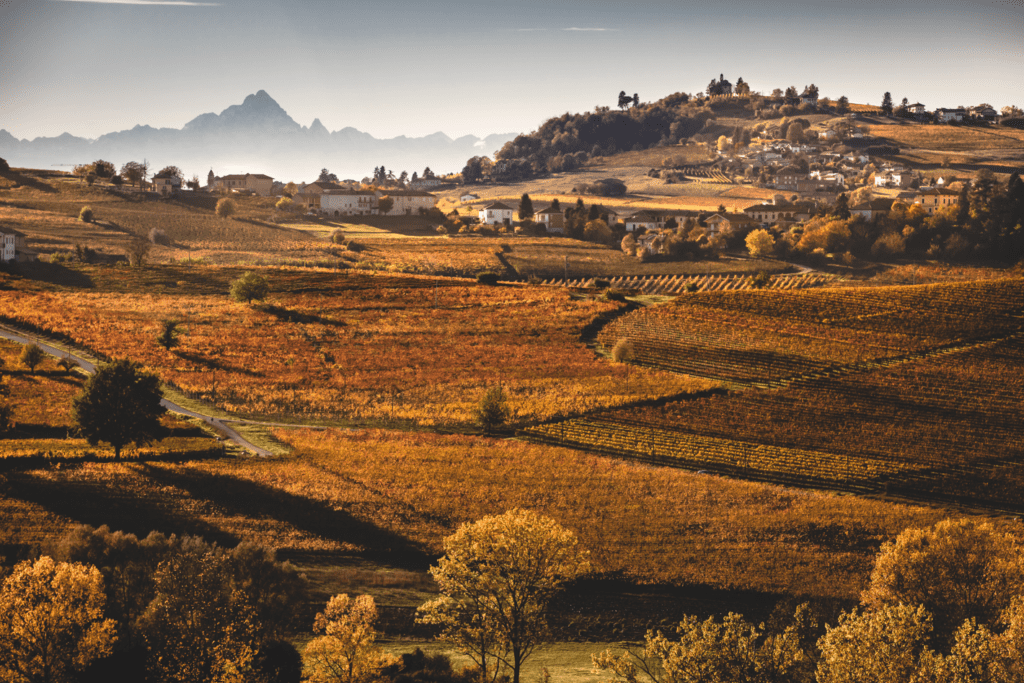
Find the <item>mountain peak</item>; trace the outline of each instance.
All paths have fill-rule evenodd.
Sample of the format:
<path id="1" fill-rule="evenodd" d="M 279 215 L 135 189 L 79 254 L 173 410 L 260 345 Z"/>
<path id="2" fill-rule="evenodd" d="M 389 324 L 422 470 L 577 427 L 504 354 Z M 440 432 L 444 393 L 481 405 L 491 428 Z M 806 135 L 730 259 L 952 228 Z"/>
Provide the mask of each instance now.
<path id="1" fill-rule="evenodd" d="M 254 94 L 250 94 L 243 100 L 242 107 L 253 108 L 270 108 L 281 109 L 278 104 L 266 91 L 261 89 Z"/>

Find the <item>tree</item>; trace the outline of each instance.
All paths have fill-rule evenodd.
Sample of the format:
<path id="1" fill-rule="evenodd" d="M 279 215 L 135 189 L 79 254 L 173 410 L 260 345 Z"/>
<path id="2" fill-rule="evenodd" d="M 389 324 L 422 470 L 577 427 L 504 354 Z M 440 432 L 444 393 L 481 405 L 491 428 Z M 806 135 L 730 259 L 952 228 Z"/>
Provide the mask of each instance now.
<path id="1" fill-rule="evenodd" d="M 891 93 L 887 91 L 884 93 L 883 100 L 881 105 L 881 109 L 882 113 L 886 116 L 891 116 L 893 111 L 893 103 Z"/>
<path id="2" fill-rule="evenodd" d="M 22 350 L 20 357 L 20 362 L 29 369 L 30 373 L 34 374 L 36 367 L 45 359 L 45 352 L 37 345 L 33 343 L 28 343 Z"/>
<path id="3" fill-rule="evenodd" d="M 289 197 L 294 197 L 294 195 L 298 193 L 298 187 L 295 183 L 290 181 L 284 187 L 284 194 Z"/>
<path id="4" fill-rule="evenodd" d="M 575 535 L 551 519 L 530 511 L 516 508 L 501 515 L 486 517 L 474 523 L 461 525 L 455 533 L 444 540 L 445 555 L 430 570 L 443 596 L 420 607 L 421 621 L 442 625 L 442 638 L 470 656 L 481 668 L 482 676 L 503 666 L 512 669 L 512 683 L 519 683 L 522 665 L 547 635 L 546 611 L 551 600 L 563 584 L 590 571 L 586 553 L 579 548 Z"/>
<path id="5" fill-rule="evenodd" d="M 427 179 L 431 179 L 436 177 L 434 173 L 428 165 L 423 171 L 422 178 Z"/>
<path id="6" fill-rule="evenodd" d="M 801 123 L 795 121 L 789 125 L 787 130 L 786 137 L 789 142 L 796 144 L 804 142 L 803 127 Z"/>
<path id="7" fill-rule="evenodd" d="M 617 363 L 629 363 L 633 358 L 633 348 L 632 344 L 628 338 L 620 338 L 613 347 L 611 354 L 612 360 Z"/>
<path id="8" fill-rule="evenodd" d="M 309 679 L 314 683 L 367 683 L 375 679 L 380 670 L 392 662 L 375 644 L 377 612 L 373 598 L 366 594 L 353 599 L 346 594 L 339 594 L 330 599 L 324 612 L 316 614 L 313 631 L 319 636 L 309 642 L 304 651 L 304 655 L 311 673 Z"/>
<path id="9" fill-rule="evenodd" d="M 254 272 L 248 271 L 239 278 L 232 282 L 230 292 L 232 299 L 239 302 L 245 301 L 248 305 L 254 300 L 260 301 L 265 299 L 269 293 L 269 284 L 266 278 Z"/>
<path id="10" fill-rule="evenodd" d="M 862 596 L 862 605 L 876 609 L 893 604 L 923 605 L 934 618 L 935 635 L 937 642 L 948 643 L 963 622 L 972 618 L 981 624 L 994 625 L 1014 596 L 1024 593 L 1024 562 L 1019 545 L 1013 536 L 997 532 L 991 525 L 968 519 L 942 521 L 928 529 L 907 529 L 892 542 L 884 544 L 876 559 L 869 588 Z"/>
<path id="11" fill-rule="evenodd" d="M 141 187 L 148 173 L 148 163 L 144 162 L 129 161 L 121 167 L 120 175 L 131 184 L 137 184 Z"/>
<path id="12" fill-rule="evenodd" d="M 74 673 L 81 670 L 96 658 L 109 654 L 115 640 L 113 620 L 103 620 L 104 597 L 102 576 L 95 567 L 78 564 L 58 563 L 46 555 L 36 560 L 19 562 L 0 590 L 0 679 L 11 682 L 38 683 L 58 683 L 74 680 Z"/>
<path id="13" fill-rule="evenodd" d="M 915 680 L 933 654 L 926 647 L 927 638 L 932 629 L 930 616 L 924 606 L 905 604 L 885 605 L 879 610 L 858 614 L 856 610 L 841 615 L 837 626 L 829 628 L 818 644 L 821 655 L 817 670 L 817 683 L 859 683 L 866 681 L 881 683 L 904 683 Z"/>
<path id="14" fill-rule="evenodd" d="M 79 220 L 83 222 L 90 223 L 94 222 L 95 218 L 92 208 L 88 206 L 84 206 L 80 211 L 79 216 Z"/>
<path id="15" fill-rule="evenodd" d="M 629 107 L 632 102 L 632 98 L 627 95 L 625 91 L 620 91 L 618 98 L 618 102 L 617 106 L 622 110 L 624 110 Z"/>
<path id="16" fill-rule="evenodd" d="M 275 208 L 280 211 L 293 211 L 296 209 L 296 205 L 294 201 L 289 197 L 283 197 L 277 201 L 275 205 Z"/>
<path id="17" fill-rule="evenodd" d="M 160 564 L 154 575 L 155 594 L 140 622 L 148 652 L 148 667 L 156 680 L 171 683 L 190 683 L 194 681 L 222 682 L 251 680 L 251 672 L 259 647 L 253 611 L 239 591 L 232 590 L 229 559 L 223 551 L 196 538 L 186 536 Z"/>
<path id="18" fill-rule="evenodd" d="M 136 267 L 140 267 L 144 265 L 146 258 L 151 250 L 152 244 L 149 240 L 136 236 L 130 240 L 126 250 L 126 255 L 131 266 Z"/>
<path id="19" fill-rule="evenodd" d="M 379 198 L 378 203 L 378 213 L 381 215 L 386 215 L 394 208 L 394 199 L 386 195 Z"/>
<path id="20" fill-rule="evenodd" d="M 797 609 L 795 620 L 781 634 L 767 635 L 735 613 L 730 613 L 719 623 L 712 617 L 702 622 L 692 616 L 686 616 L 677 628 L 678 641 L 670 640 L 659 632 L 648 631 L 642 652 L 628 650 L 618 657 L 608 650 L 592 657 L 595 669 L 611 671 L 615 678 L 626 683 L 638 683 L 642 678 L 655 683 L 763 683 L 798 680 L 794 673 L 807 660 L 800 643 L 800 632 L 804 626 L 805 605 Z"/>
<path id="21" fill-rule="evenodd" d="M 848 219 L 851 215 L 849 208 L 849 199 L 845 193 L 840 193 L 838 197 L 835 205 L 830 213 L 833 216 L 840 219 Z"/>
<path id="22" fill-rule="evenodd" d="M 725 135 L 720 135 L 717 141 L 716 147 L 719 152 L 722 152 L 726 150 L 730 147 L 730 143 L 728 139 Z"/>
<path id="23" fill-rule="evenodd" d="M 155 375 L 145 372 L 138 363 L 125 359 L 120 359 L 101 366 L 86 382 L 81 392 L 73 401 L 72 411 L 75 424 L 90 444 L 95 446 L 101 441 L 107 442 L 114 448 L 115 459 L 119 459 L 123 447 L 128 444 L 145 445 L 161 437 L 164 432 L 160 419 L 166 409 L 161 405 L 162 393 L 159 380 Z"/>
<path id="24" fill-rule="evenodd" d="M 755 258 L 759 258 L 770 257 L 774 251 L 775 241 L 773 236 L 766 229 L 757 229 L 748 234 L 745 240 L 746 245 L 751 256 Z"/>
<path id="25" fill-rule="evenodd" d="M 532 200 L 527 193 L 524 193 L 521 198 L 518 210 L 518 213 L 520 220 L 531 220 L 535 214 Z"/>
<path id="26" fill-rule="evenodd" d="M 156 175 L 166 177 L 175 177 L 181 180 L 185 179 L 183 173 L 179 167 L 173 165 L 169 165 L 160 170 Z"/>
<path id="27" fill-rule="evenodd" d="M 101 178 L 108 179 L 112 177 L 116 174 L 116 168 L 112 162 L 111 162 L 100 159 L 93 162 L 92 166 L 94 174 Z"/>
<path id="28" fill-rule="evenodd" d="M 157 337 L 157 343 L 169 351 L 173 348 L 179 345 L 178 332 L 178 322 L 172 319 L 168 319 L 161 322 L 161 331 Z"/>
<path id="29" fill-rule="evenodd" d="M 491 387 L 486 393 L 478 407 L 476 413 L 477 421 L 484 430 L 485 434 L 490 434 L 493 430 L 506 424 L 510 418 L 511 414 L 504 391 L 499 387 Z"/>
<path id="30" fill-rule="evenodd" d="M 632 233 L 627 233 L 623 238 L 620 244 L 620 247 L 627 256 L 636 256 L 637 242 Z"/>
<path id="31" fill-rule="evenodd" d="M 336 174 L 332 173 L 326 168 L 322 168 L 317 180 L 319 182 L 338 182 L 338 178 Z"/>
<path id="32" fill-rule="evenodd" d="M 237 207 L 233 199 L 225 197 L 218 200 L 215 209 L 215 214 L 221 218 L 228 218 L 236 213 Z"/>

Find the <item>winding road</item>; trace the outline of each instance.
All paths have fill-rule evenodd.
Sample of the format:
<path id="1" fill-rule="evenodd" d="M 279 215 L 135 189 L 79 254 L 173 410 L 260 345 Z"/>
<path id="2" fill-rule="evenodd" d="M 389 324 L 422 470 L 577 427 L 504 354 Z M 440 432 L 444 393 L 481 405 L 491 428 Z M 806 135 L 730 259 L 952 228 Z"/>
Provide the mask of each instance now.
<path id="1" fill-rule="evenodd" d="M 267 457 L 273 454 L 269 451 L 250 442 L 230 426 L 230 422 L 274 426 L 269 423 L 262 423 L 249 420 L 227 420 L 196 412 L 179 405 L 168 399 L 164 398 L 160 403 L 170 412 L 199 419 L 211 426 L 226 439 L 235 443 L 260 457 Z M 79 365 L 82 369 L 91 374 L 96 371 L 96 366 L 93 362 L 66 350 L 56 347 L 22 332 L 0 325 L 0 337 L 22 344 L 28 344 L 33 343 L 40 347 L 45 353 L 60 358 L 68 357 Z"/>

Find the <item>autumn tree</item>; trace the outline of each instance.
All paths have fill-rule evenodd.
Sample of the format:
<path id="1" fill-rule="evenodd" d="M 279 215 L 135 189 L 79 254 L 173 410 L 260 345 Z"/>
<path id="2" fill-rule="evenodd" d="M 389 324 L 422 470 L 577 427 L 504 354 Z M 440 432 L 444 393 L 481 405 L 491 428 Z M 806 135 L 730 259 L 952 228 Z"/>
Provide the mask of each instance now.
<path id="1" fill-rule="evenodd" d="M 180 180 L 184 180 L 184 176 L 182 170 L 178 167 L 174 165 L 169 165 L 160 170 L 156 175 L 164 177 L 175 177 Z"/>
<path id="2" fill-rule="evenodd" d="M 266 298 L 269 293 L 269 284 L 266 278 L 254 272 L 248 271 L 231 283 L 230 292 L 232 299 L 239 302 L 245 301 L 248 305 L 254 300 L 260 301 Z"/>
<path id="3" fill-rule="evenodd" d="M 43 362 L 46 354 L 36 343 L 29 343 L 23 347 L 19 359 L 22 364 L 29 369 L 30 373 L 34 374 L 37 366 Z"/>
<path id="4" fill-rule="evenodd" d="M 159 565 L 154 576 L 155 595 L 140 621 L 148 652 L 147 667 L 156 680 L 171 683 L 190 683 L 194 681 L 248 681 L 259 647 L 254 612 L 240 593 L 231 589 L 230 566 L 225 552 L 196 538 L 186 537 Z"/>
<path id="5" fill-rule="evenodd" d="M 611 672 L 616 680 L 626 683 L 645 681 L 656 683 L 761 683 L 795 680 L 794 674 L 807 659 L 800 642 L 800 631 L 803 625 L 805 608 L 800 607 L 792 624 L 781 634 L 768 635 L 736 614 L 730 613 L 719 622 L 713 617 L 701 622 L 695 616 L 685 616 L 677 628 L 678 640 L 669 639 L 660 632 L 648 632 L 642 651 L 627 650 L 619 656 L 608 649 L 592 657 L 595 669 Z"/>
<path id="6" fill-rule="evenodd" d="M 215 207 L 215 215 L 221 218 L 227 218 L 235 214 L 237 210 L 237 206 L 233 199 L 226 197 L 219 199 Z"/>
<path id="7" fill-rule="evenodd" d="M 92 166 L 94 174 L 101 178 L 108 179 L 112 177 L 116 174 L 116 168 L 112 162 L 111 162 L 100 159 L 93 162 Z"/>
<path id="8" fill-rule="evenodd" d="M 110 653 L 115 639 L 115 621 L 103 618 L 104 600 L 103 579 L 96 567 L 55 561 L 47 555 L 36 560 L 19 562 L 0 590 L 0 679 L 8 683 L 61 683 L 74 680 L 75 675 L 96 659 Z"/>
<path id="9" fill-rule="evenodd" d="M 948 643 L 965 620 L 974 619 L 981 624 L 995 624 L 1014 596 L 1024 594 L 1024 565 L 1019 544 L 1012 535 L 998 532 L 989 524 L 967 519 L 943 521 L 928 529 L 907 529 L 892 542 L 884 544 L 876 559 L 869 588 L 862 596 L 864 606 L 875 609 L 894 604 L 923 605 L 933 617 L 937 643 Z"/>
<path id="10" fill-rule="evenodd" d="M 155 375 L 145 372 L 137 362 L 121 358 L 101 366 L 86 382 L 80 394 L 73 400 L 72 409 L 74 421 L 79 431 L 92 446 L 103 440 L 114 448 L 115 459 L 119 459 L 123 447 L 129 444 L 145 445 L 161 437 L 165 433 L 159 419 L 165 413 L 159 379 Z"/>
<path id="11" fill-rule="evenodd" d="M 137 184 L 141 188 L 142 184 L 145 180 L 148 170 L 148 163 L 144 162 L 129 161 L 123 165 L 119 175 L 131 184 Z"/>
<path id="12" fill-rule="evenodd" d="M 93 223 L 95 219 L 94 212 L 92 208 L 88 206 L 84 206 L 80 211 L 79 216 L 79 220 L 83 222 L 89 223 Z"/>
<path id="13" fill-rule="evenodd" d="M 378 213 L 381 215 L 386 215 L 394 208 L 394 199 L 386 195 L 378 198 Z"/>
<path id="14" fill-rule="evenodd" d="M 373 598 L 366 594 L 353 599 L 346 594 L 339 594 L 330 599 L 324 612 L 316 614 L 313 631 L 318 635 L 306 647 L 303 654 L 310 672 L 309 680 L 315 683 L 367 683 L 375 679 L 379 671 L 390 663 L 390 659 L 375 645 L 377 612 Z"/>
<path id="15" fill-rule="evenodd" d="M 514 509 L 501 515 L 486 517 L 474 523 L 461 525 L 455 533 L 444 540 L 445 555 L 429 570 L 440 590 L 442 596 L 420 607 L 420 620 L 442 626 L 441 637 L 472 658 L 481 667 L 482 676 L 503 666 L 512 670 L 512 683 L 519 683 L 522 665 L 548 634 L 546 614 L 549 603 L 562 585 L 589 571 L 587 553 L 579 548 L 575 535 L 551 519 L 528 510 Z"/>
<path id="16" fill-rule="evenodd" d="M 771 233 L 764 229 L 757 229 L 748 234 L 745 240 L 748 251 L 752 257 L 757 258 L 769 257 L 773 254 L 775 245 L 775 240 Z"/>
<path id="17" fill-rule="evenodd" d="M 921 674 L 932 668 L 935 654 L 927 648 L 927 641 L 932 629 L 931 618 L 924 606 L 907 604 L 888 604 L 877 610 L 859 613 L 855 610 L 841 615 L 836 626 L 829 628 L 818 643 L 820 654 L 816 676 L 817 683 L 860 683 L 867 681 L 882 683 L 904 683 L 921 679 Z"/>

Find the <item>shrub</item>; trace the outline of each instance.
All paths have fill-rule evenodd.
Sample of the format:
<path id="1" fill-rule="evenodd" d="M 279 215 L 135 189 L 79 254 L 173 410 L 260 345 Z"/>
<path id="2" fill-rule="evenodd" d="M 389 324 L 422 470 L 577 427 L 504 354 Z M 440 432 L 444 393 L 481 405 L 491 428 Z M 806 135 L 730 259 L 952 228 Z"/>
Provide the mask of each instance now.
<path id="1" fill-rule="evenodd" d="M 612 350 L 611 355 L 613 361 L 619 363 L 627 363 L 633 359 L 633 347 L 631 342 L 625 338 L 621 338 L 616 343 Z"/>
<path id="2" fill-rule="evenodd" d="M 751 278 L 751 286 L 758 289 L 766 287 L 771 283 L 772 279 L 771 275 L 767 271 L 761 270 L 756 275 Z"/>
<path id="3" fill-rule="evenodd" d="M 509 421 L 511 414 L 504 391 L 499 387 L 491 387 L 486 393 L 477 410 L 477 421 L 487 435 L 493 430 L 504 425 Z"/>
<path id="4" fill-rule="evenodd" d="M 79 214 L 79 220 L 83 222 L 90 223 L 94 223 L 94 213 L 91 207 L 85 205 L 81 210 Z"/>
<path id="5" fill-rule="evenodd" d="M 436 229 L 436 233 L 443 236 L 448 234 L 448 229 L 443 225 L 438 225 Z"/>
<path id="6" fill-rule="evenodd" d="M 236 301 L 242 302 L 243 301 L 249 304 L 254 300 L 260 301 L 266 298 L 269 293 L 269 284 L 265 277 L 250 271 L 248 271 L 239 278 L 231 283 L 230 296 Z"/>
<path id="7" fill-rule="evenodd" d="M 498 273 L 491 271 L 484 271 L 477 274 L 477 283 L 492 286 L 499 282 L 500 277 Z"/>
<path id="8" fill-rule="evenodd" d="M 342 230 L 336 229 L 331 235 L 330 239 L 332 243 L 339 245 L 344 245 L 346 241 L 345 236 Z"/>
<path id="9" fill-rule="evenodd" d="M 684 287 L 685 291 L 690 293 L 697 292 L 699 287 L 698 287 L 697 283 L 693 281 L 688 281 Z"/>
<path id="10" fill-rule="evenodd" d="M 169 237 L 162 229 L 156 228 L 152 228 L 149 232 L 149 241 L 154 244 L 165 246 L 171 246 L 171 241 Z"/>
<path id="11" fill-rule="evenodd" d="M 227 218 L 235 214 L 237 210 L 237 206 L 233 199 L 225 197 L 219 200 L 216 205 L 215 212 L 218 217 Z"/>
<path id="12" fill-rule="evenodd" d="M 275 205 L 275 208 L 280 211 L 294 211 L 298 208 L 294 201 L 291 198 L 285 197 L 280 198 Z"/>

